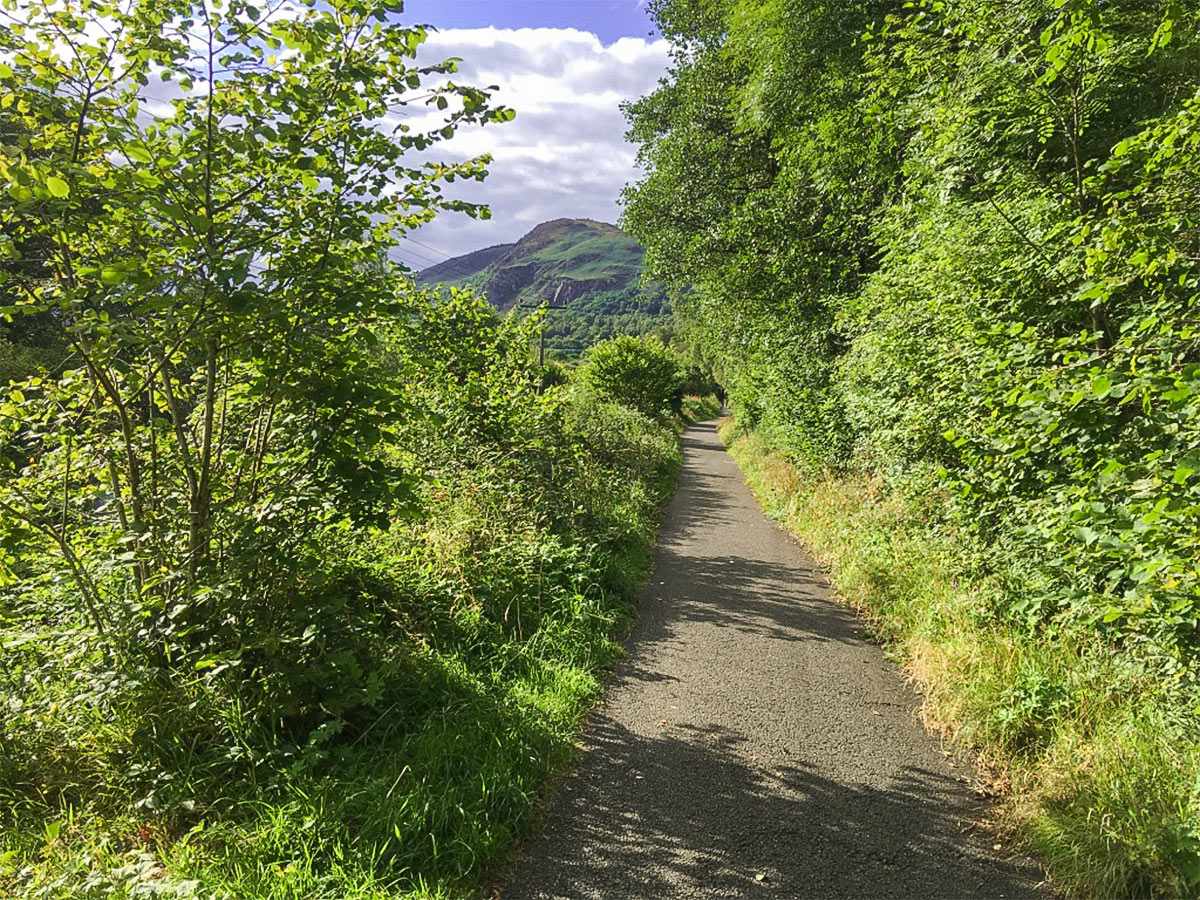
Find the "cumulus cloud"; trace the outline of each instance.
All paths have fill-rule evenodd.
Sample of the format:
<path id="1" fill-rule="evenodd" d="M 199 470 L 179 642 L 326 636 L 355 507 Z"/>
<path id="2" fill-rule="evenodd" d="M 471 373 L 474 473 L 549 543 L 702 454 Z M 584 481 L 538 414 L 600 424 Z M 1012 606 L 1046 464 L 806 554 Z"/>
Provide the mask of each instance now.
<path id="1" fill-rule="evenodd" d="M 624 141 L 626 126 L 618 104 L 651 91 L 667 68 L 667 42 L 625 37 L 606 46 L 593 34 L 573 29 L 491 29 L 451 29 L 431 34 L 418 59 L 424 64 L 452 56 L 462 58 L 455 82 L 480 86 L 498 85 L 493 100 L 517 110 L 514 122 L 460 131 L 453 140 L 439 145 L 436 157 L 449 161 L 488 152 L 494 157 L 489 176 L 483 184 L 451 185 L 452 196 L 491 206 L 493 219 L 479 222 L 460 214 L 445 214 L 412 236 L 421 244 L 404 241 L 396 256 L 419 268 L 444 258 L 429 248 L 451 256 L 492 244 L 514 241 L 539 222 L 558 217 L 584 217 L 613 222 L 619 213 L 617 201 L 622 186 L 637 177 L 633 147 Z M 407 123 L 419 128 L 425 118 L 414 110 Z"/>
<path id="2" fill-rule="evenodd" d="M 619 108 L 622 101 L 636 99 L 653 89 L 668 67 L 668 42 L 624 36 L 606 45 L 593 33 L 572 28 L 486 28 L 432 31 L 417 58 L 424 65 L 452 57 L 461 58 L 455 82 L 483 87 L 497 85 L 493 101 L 515 109 L 516 119 L 505 124 L 463 128 L 451 141 L 437 144 L 428 158 L 451 162 L 489 153 L 493 156 L 489 177 L 482 183 L 457 183 L 447 187 L 448 195 L 491 206 L 492 219 L 478 222 L 462 214 L 445 213 L 402 243 L 396 257 L 417 269 L 487 245 L 514 241 L 542 221 L 559 217 L 583 217 L 613 222 L 619 214 L 617 201 L 622 187 L 637 177 L 633 147 L 624 141 L 626 124 Z M 146 118 L 171 114 L 173 101 L 183 95 L 177 82 L 153 80 L 143 91 L 142 115 Z M 418 105 L 404 110 L 404 121 L 416 131 L 441 127 L 445 115 Z M 300 16 L 300 8 L 281 0 L 273 16 Z M 198 82 L 192 92 L 204 90 Z"/>

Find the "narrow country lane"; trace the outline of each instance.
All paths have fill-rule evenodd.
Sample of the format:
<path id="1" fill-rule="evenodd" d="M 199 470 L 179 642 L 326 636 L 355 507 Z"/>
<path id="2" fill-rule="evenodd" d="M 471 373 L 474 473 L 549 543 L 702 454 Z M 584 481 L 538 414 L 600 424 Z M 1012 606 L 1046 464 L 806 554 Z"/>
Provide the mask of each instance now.
<path id="1" fill-rule="evenodd" d="M 798 543 L 765 518 L 709 423 L 685 433 L 685 464 L 656 549 L 653 573 L 640 598 L 639 616 L 604 703 L 590 722 L 578 770 L 563 781 L 550 805 L 544 834 L 528 843 L 501 895 L 506 900 L 597 898 L 616 900 L 759 897 L 892 897 L 939 898 L 1047 896 L 1035 864 L 992 849 L 994 838 L 977 826 L 987 807 L 961 779 L 970 766 L 953 766 L 915 719 L 917 700 L 879 648 L 866 641 L 853 614 L 835 602 L 819 569 Z"/>

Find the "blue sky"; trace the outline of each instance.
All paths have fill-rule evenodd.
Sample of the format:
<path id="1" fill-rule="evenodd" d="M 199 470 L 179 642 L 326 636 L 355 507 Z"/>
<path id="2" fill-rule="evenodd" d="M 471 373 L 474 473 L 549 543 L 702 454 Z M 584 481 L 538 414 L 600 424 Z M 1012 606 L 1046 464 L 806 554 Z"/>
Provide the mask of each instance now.
<path id="1" fill-rule="evenodd" d="M 573 28 L 593 33 L 606 45 L 622 37 L 649 37 L 654 25 L 644 11 L 645 0 L 407 0 L 402 18 L 406 22 L 428 24 L 441 28 L 478 28 L 490 26 L 505 29 L 530 28 Z"/>
<path id="2" fill-rule="evenodd" d="M 621 212 L 617 201 L 624 186 L 638 178 L 634 148 L 623 139 L 627 126 L 619 107 L 623 101 L 635 99 L 654 89 L 669 63 L 667 42 L 650 33 L 652 24 L 637 0 L 408 0 L 401 22 L 436 26 L 418 55 L 418 62 L 429 63 L 453 56 L 462 60 L 453 80 L 482 87 L 497 85 L 493 100 L 517 111 L 514 122 L 464 129 L 450 141 L 438 145 L 436 156 L 448 162 L 488 153 L 494 158 L 483 184 L 455 182 L 446 193 L 492 207 L 492 219 L 480 222 L 460 214 L 444 214 L 401 243 L 394 257 L 417 269 L 485 246 L 513 242 L 544 220 L 566 217 L 616 222 Z M 436 114 L 412 107 L 404 121 L 423 128 L 440 127 Z"/>

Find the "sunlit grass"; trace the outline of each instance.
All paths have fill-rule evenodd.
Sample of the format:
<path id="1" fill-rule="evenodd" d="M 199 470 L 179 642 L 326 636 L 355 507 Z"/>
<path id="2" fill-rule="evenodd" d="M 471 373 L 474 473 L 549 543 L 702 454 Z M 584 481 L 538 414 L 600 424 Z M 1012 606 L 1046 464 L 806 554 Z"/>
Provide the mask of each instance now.
<path id="1" fill-rule="evenodd" d="M 957 535 L 932 526 L 903 499 L 862 476 L 805 475 L 755 435 L 742 432 L 729 420 L 720 431 L 767 511 L 804 540 L 831 573 L 839 595 L 862 612 L 874 634 L 900 658 L 924 698 L 923 713 L 930 727 L 977 751 L 983 776 L 1000 793 L 999 824 L 1044 862 L 1055 887 L 1072 897 L 1195 897 L 1200 890 L 1200 763 L 1194 707 L 1169 684 L 1090 635 L 1052 638 L 1020 632 L 991 613 L 993 599 L 1006 589 L 1001 573 L 982 573 Z"/>

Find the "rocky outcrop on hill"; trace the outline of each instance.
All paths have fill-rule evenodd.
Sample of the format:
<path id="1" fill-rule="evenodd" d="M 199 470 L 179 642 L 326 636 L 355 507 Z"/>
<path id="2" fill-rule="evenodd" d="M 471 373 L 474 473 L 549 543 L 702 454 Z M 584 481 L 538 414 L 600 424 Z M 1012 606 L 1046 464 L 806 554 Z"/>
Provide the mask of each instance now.
<path id="1" fill-rule="evenodd" d="M 519 304 L 535 305 L 545 302 L 568 303 L 608 292 L 636 290 L 640 281 L 643 252 L 639 245 L 613 225 L 585 219 L 557 219 L 540 224 L 515 243 L 497 245 L 430 267 L 420 273 L 419 281 L 424 284 L 471 284 L 483 290 L 496 308 L 504 312 Z"/>

